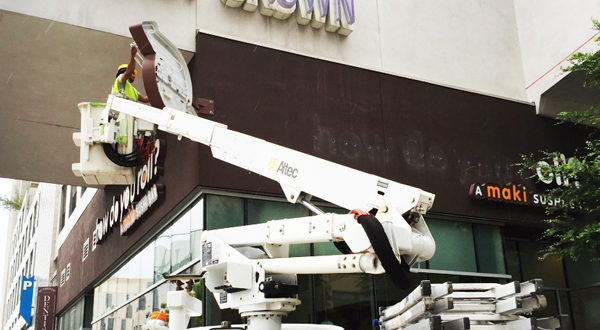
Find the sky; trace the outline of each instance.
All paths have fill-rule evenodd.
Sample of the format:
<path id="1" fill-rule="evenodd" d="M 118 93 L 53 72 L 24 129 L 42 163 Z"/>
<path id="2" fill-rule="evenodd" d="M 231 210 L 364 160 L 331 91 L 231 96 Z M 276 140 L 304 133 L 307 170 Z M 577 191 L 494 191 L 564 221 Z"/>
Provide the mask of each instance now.
<path id="1" fill-rule="evenodd" d="M 2 284 L 5 276 L 3 269 L 6 247 L 6 238 L 8 229 L 9 217 L 9 212 L 0 206 L 0 285 Z M 0 178 L 0 197 L 4 197 L 9 198 L 11 193 L 12 185 L 12 180 L 8 179 Z"/>

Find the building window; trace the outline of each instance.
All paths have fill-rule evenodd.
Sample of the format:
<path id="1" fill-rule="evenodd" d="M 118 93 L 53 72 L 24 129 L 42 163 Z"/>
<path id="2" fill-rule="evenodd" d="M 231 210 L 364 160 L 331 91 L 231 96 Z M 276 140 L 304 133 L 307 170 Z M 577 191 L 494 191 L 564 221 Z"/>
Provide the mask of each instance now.
<path id="1" fill-rule="evenodd" d="M 59 229 L 59 231 L 63 229 L 67 218 L 68 216 L 66 211 L 68 208 L 67 204 L 68 204 L 67 194 L 68 186 L 64 185 L 61 187 L 60 208 Z"/>
<path id="2" fill-rule="evenodd" d="M 442 237 L 445 239 L 436 239 L 436 254 L 428 261 L 430 269 L 470 272 L 477 272 L 477 262 L 476 258 L 473 231 L 471 224 L 462 222 L 427 219 L 427 223 L 432 233 L 433 237 Z"/>
<path id="3" fill-rule="evenodd" d="M 67 218 L 71 215 L 75 208 L 77 203 L 77 187 L 71 186 L 69 186 L 68 190 L 69 202 L 68 213 Z"/>
<path id="4" fill-rule="evenodd" d="M 395 287 L 386 275 L 350 274 L 338 275 L 298 275 L 300 305 L 284 319 L 286 323 L 333 323 L 349 330 L 368 328 L 372 319 L 377 318 L 377 308 L 393 305 L 402 299 L 425 279 L 435 282 L 496 282 L 497 279 L 480 277 L 476 274 L 513 274 L 515 270 L 510 261 L 511 251 L 509 242 L 504 242 L 501 228 L 497 226 L 447 220 L 435 215 L 428 215 L 427 222 L 437 241 L 437 252 L 433 259 L 421 267 L 439 271 L 448 271 L 448 274 L 414 274 L 411 279 L 412 287 L 407 290 L 401 290 Z M 217 229 L 262 223 L 275 219 L 292 218 L 308 216 L 310 212 L 302 206 L 281 202 L 217 195 L 206 195 L 203 200 L 187 210 L 167 229 L 103 283 L 94 289 L 94 319 L 93 330 L 106 330 L 114 325 L 145 324 L 149 312 L 166 308 L 166 294 L 172 287 L 171 283 L 166 283 L 146 293 L 136 301 L 126 304 L 127 300 L 145 290 L 160 279 L 162 273 L 169 273 L 201 255 L 200 235 L 204 228 Z M 217 325 L 225 319 L 235 322 L 242 322 L 237 311 L 219 309 L 211 294 L 200 286 L 194 291 L 204 302 L 203 318 L 196 325 Z M 290 250 L 292 256 L 340 254 L 332 243 L 293 245 Z M 347 213 L 346 209 L 321 207 L 325 212 Z"/>
<path id="5" fill-rule="evenodd" d="M 58 317 L 58 330 L 82 330 L 84 327 L 84 321 L 85 299 L 81 298 L 77 303 L 68 309 Z"/>

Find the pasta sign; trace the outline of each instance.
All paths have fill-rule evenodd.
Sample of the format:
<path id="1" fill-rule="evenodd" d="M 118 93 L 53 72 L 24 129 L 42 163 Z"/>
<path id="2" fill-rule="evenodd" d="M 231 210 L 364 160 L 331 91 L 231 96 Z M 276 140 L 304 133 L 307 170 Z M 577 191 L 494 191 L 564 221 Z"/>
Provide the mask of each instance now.
<path id="1" fill-rule="evenodd" d="M 161 140 L 156 140 L 154 153 L 145 165 L 138 169 L 135 178 L 134 184 L 125 188 L 121 194 L 117 196 L 113 196 L 111 208 L 105 213 L 103 218 L 98 219 L 96 226 L 93 232 L 93 241 L 92 250 L 105 239 L 111 228 L 116 225 L 119 226 L 121 235 L 127 235 L 128 231 L 154 203 L 156 203 L 164 193 L 164 185 L 153 183 L 157 177 L 161 174 Z"/>
<path id="2" fill-rule="evenodd" d="M 249 12 L 254 12 L 257 8 L 262 15 L 275 18 L 281 20 L 286 20 L 294 13 L 298 25 L 306 25 L 310 24 L 313 29 L 321 29 L 324 25 L 327 32 L 336 33 L 340 35 L 347 36 L 352 33 L 355 20 L 354 0 L 221 0 L 227 7 L 240 8 Z"/>

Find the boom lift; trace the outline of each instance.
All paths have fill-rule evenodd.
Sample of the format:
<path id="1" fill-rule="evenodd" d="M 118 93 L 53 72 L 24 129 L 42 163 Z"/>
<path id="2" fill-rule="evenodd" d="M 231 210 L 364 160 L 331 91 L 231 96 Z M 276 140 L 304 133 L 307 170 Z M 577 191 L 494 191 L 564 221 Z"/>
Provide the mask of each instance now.
<path id="1" fill-rule="evenodd" d="M 296 274 L 355 273 L 388 274 L 393 283 L 406 290 L 409 286 L 409 267 L 415 263 L 430 259 L 435 251 L 435 243 L 423 217 L 433 204 L 433 194 L 374 175 L 359 171 L 228 129 L 225 125 L 197 116 L 193 106 L 190 77 L 182 55 L 158 30 L 155 22 L 146 22 L 129 28 L 144 57 L 143 70 L 145 87 L 153 107 L 110 94 L 106 104 L 82 104 L 82 132 L 73 136 L 81 150 L 80 163 L 72 165 L 74 172 L 84 177 L 87 183 L 97 185 L 131 183 L 131 170 L 124 167 L 124 154 L 130 160 L 140 155 L 139 149 L 151 149 L 157 129 L 210 146 L 213 157 L 279 182 L 288 202 L 304 205 L 317 215 L 302 218 L 275 220 L 262 224 L 208 231 L 202 233 L 202 273 L 194 278 L 203 277 L 206 286 L 214 295 L 220 308 L 238 309 L 241 316 L 247 319 L 247 330 L 275 330 L 292 328 L 281 324 L 281 318 L 298 306 Z M 190 317 L 201 312 L 201 303 L 182 291 L 175 291 L 168 294 L 171 330 L 184 330 Z M 334 242 L 343 255 L 289 258 L 289 244 Z M 356 221 L 352 215 L 325 213 L 310 202 L 313 196 L 345 208 L 371 211 L 369 215 L 361 215 Z M 107 159 L 117 159 L 118 165 L 108 165 Z M 320 327 L 307 324 L 303 329 Z M 382 317 L 382 322 L 387 324 L 389 318 Z"/>

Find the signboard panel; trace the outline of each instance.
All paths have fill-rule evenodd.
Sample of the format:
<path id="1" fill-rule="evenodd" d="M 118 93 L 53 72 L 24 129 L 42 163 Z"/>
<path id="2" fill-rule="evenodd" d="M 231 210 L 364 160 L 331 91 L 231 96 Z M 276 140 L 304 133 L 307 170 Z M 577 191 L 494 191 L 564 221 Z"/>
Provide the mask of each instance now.
<path id="1" fill-rule="evenodd" d="M 48 287 L 40 287 L 38 291 L 36 313 L 36 317 L 35 330 L 54 330 L 55 320 L 55 313 L 56 299 L 58 287 L 56 286 L 52 286 Z"/>
<path id="2" fill-rule="evenodd" d="M 29 278 L 23 276 L 22 281 L 20 299 L 20 305 L 19 314 L 23 317 L 28 327 L 31 323 L 31 314 L 33 293 L 35 280 L 34 275 Z"/>

